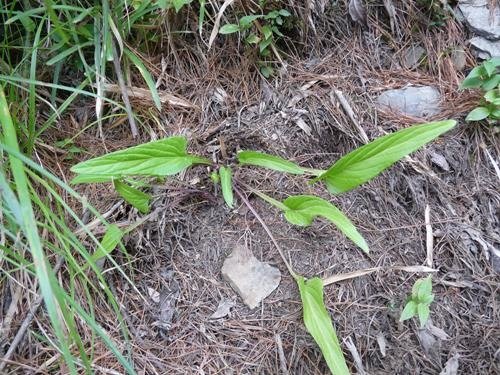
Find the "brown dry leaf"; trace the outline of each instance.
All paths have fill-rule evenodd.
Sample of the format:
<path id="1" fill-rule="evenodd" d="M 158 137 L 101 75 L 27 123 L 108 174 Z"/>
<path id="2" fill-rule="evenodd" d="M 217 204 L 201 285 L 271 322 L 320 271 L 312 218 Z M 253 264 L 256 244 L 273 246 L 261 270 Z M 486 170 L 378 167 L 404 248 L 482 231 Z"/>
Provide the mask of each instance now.
<path id="1" fill-rule="evenodd" d="M 363 1 L 361 0 L 350 0 L 348 8 L 349 12 L 350 15 L 353 20 L 353 21 L 358 22 L 362 24 L 366 24 L 367 20 L 367 17 L 365 5 Z"/>

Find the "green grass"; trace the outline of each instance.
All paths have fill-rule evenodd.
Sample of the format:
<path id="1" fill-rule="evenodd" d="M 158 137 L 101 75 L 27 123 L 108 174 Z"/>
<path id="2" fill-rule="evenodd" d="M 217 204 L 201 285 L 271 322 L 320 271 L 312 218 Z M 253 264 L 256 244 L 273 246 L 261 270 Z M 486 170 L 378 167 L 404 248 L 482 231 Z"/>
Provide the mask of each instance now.
<path id="1" fill-rule="evenodd" d="M 142 62 L 127 44 L 136 45 L 148 42 L 139 39 L 141 24 L 159 18 L 158 5 L 143 0 L 135 9 L 125 2 L 93 1 L 10 1 L 0 3 L 0 120 L 2 132 L 0 136 L 0 249 L 1 284 L 21 274 L 34 279 L 33 285 L 38 285 L 38 289 L 32 291 L 43 296 L 44 308 L 39 310 L 38 316 L 50 324 L 50 330 L 39 331 L 35 328 L 28 334 L 61 355 L 65 371 L 72 374 L 93 372 L 95 340 L 101 341 L 119 362 L 125 372 L 135 374 L 133 362 L 123 353 L 128 341 L 128 330 L 115 297 L 94 254 L 103 252 L 121 278 L 135 287 L 129 277 L 130 271 L 122 269 L 100 242 L 86 227 L 70 203 L 86 201 L 69 186 L 31 158 L 38 144 L 44 144 L 43 136 L 75 103 L 76 99 L 84 97 L 95 102 L 97 120 L 88 126 L 101 126 L 104 119 L 131 113 L 129 108 L 104 96 L 103 85 L 109 75 L 114 81 L 113 61 L 118 59 L 127 73 L 133 68 L 141 74 L 145 83 L 152 91 L 155 104 L 159 105 L 159 99 L 152 78 Z M 95 306 L 98 300 L 101 307 L 117 320 L 118 324 L 108 327 L 102 325 L 102 317 L 97 316 Z M 106 227 L 110 226 L 93 207 L 84 203 L 85 208 Z M 53 270 L 58 260 L 62 260 L 61 277 Z M 77 228 L 83 228 L 83 236 L 74 235 Z M 61 365 L 62 361 L 55 361 L 52 370 Z M 125 248 L 119 243 L 120 250 L 126 256 Z M 119 326 L 119 335 L 111 334 Z M 116 108 L 119 112 L 110 112 L 108 108 Z"/>

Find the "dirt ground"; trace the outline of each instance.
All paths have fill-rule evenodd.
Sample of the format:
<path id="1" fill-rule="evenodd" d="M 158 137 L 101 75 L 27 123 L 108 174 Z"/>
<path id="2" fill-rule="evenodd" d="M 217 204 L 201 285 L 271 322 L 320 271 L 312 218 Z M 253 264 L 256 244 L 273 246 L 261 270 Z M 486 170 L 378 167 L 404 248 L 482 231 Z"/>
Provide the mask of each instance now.
<path id="1" fill-rule="evenodd" d="M 377 110 L 373 101 L 382 90 L 413 84 L 434 84 L 443 94 L 443 111 L 436 119 L 454 118 L 460 121 L 458 127 L 357 190 L 333 198 L 319 185 L 309 186 L 303 178 L 250 168 L 238 168 L 235 179 L 278 198 L 302 192 L 317 194 L 332 201 L 349 216 L 370 244 L 371 252 L 366 256 L 332 226 L 318 220 L 308 229 L 293 228 L 272 208 L 246 191 L 252 206 L 260 214 L 291 261 L 295 270 L 307 277 L 336 275 L 379 266 L 384 270 L 326 286 L 325 299 L 352 372 L 374 374 L 500 374 L 500 315 L 499 292 L 500 200 L 499 181 L 489 155 L 496 161 L 500 156 L 500 142 L 493 126 L 467 124 L 462 120 L 477 98 L 476 93 L 458 92 L 457 85 L 474 62 L 466 46 L 467 32 L 452 19 L 439 29 L 405 32 L 412 20 L 409 14 L 399 9 L 394 34 L 382 10 L 371 8 L 368 28 L 355 25 L 348 17 L 344 2 L 326 9 L 322 18 L 315 14 L 305 41 L 293 46 L 297 54 L 286 57 L 274 80 L 265 81 L 255 72 L 246 56 L 230 57 L 212 51 L 203 61 L 191 46 L 179 47 L 176 57 L 187 61 L 178 77 L 165 73 L 164 88 L 194 104 L 188 109 L 169 108 L 144 135 L 144 139 L 182 133 L 191 139 L 190 150 L 234 164 L 235 150 L 252 149 L 287 157 L 311 168 L 325 168 L 345 153 L 362 144 L 361 127 L 370 139 L 423 120 L 407 118 Z M 328 374 L 322 355 L 302 324 L 299 293 L 267 233 L 238 196 L 235 210 L 227 209 L 201 166 L 182 174 L 180 181 L 170 180 L 155 187 L 154 214 L 125 241 L 132 257 L 133 279 L 145 300 L 117 274 L 110 273 L 132 332 L 130 351 L 140 374 Z M 221 276 L 222 262 L 238 243 L 248 246 L 257 258 L 279 267 L 283 278 L 278 288 L 255 310 L 248 309 Z M 426 275 L 399 271 L 390 267 L 426 265 L 426 231 L 424 213 L 428 205 L 434 240 L 433 255 L 435 301 L 431 307 L 431 323 L 422 330 L 415 320 L 399 323 L 399 314 L 415 280 Z M 117 200 L 109 186 L 86 186 L 78 188 L 105 213 Z M 105 128 L 105 143 L 109 151 L 136 143 L 127 133 L 126 123 Z M 417 41 L 426 48 L 427 62 L 412 70 L 402 66 L 403 52 Z M 442 51 L 453 47 L 465 48 L 466 67 L 459 71 Z M 110 219 L 125 223 L 138 219 L 124 204 Z M 221 302 L 233 305 L 228 315 L 217 320 L 210 318 Z M 90 150 L 97 139 L 87 132 L 78 138 L 78 146 Z M 348 116 L 334 91 L 340 91 L 353 109 L 356 122 Z M 111 354 L 104 353 L 99 363 L 113 369 Z M 102 323 L 112 333 L 115 329 L 112 317 Z M 441 372 L 448 364 L 449 369 L 458 360 L 458 372 Z M 167 55 L 166 66 L 171 67 L 176 61 Z M 350 342 L 359 356 L 347 349 Z"/>

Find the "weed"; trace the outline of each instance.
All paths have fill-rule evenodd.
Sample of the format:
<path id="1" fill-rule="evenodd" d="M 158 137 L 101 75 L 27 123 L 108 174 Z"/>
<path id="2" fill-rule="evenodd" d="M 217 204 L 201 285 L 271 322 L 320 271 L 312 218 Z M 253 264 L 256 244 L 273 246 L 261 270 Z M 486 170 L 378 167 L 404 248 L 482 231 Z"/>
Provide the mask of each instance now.
<path id="1" fill-rule="evenodd" d="M 410 319 L 415 316 L 419 317 L 421 328 L 423 328 L 428 320 L 430 313 L 430 305 L 434 299 L 434 294 L 432 294 L 432 275 L 416 281 L 413 286 L 411 295 L 408 299 L 406 304 L 401 314 L 400 321 L 404 321 Z"/>
<path id="2" fill-rule="evenodd" d="M 469 89 L 478 88 L 484 92 L 483 98 L 479 106 L 470 112 L 466 117 L 466 121 L 480 121 L 485 119 L 491 123 L 497 123 L 500 119 L 500 58 L 497 57 L 484 61 L 481 65 L 476 67 L 472 70 L 461 84 L 461 88 L 465 88 Z"/>
<path id="3" fill-rule="evenodd" d="M 256 151 L 241 151 L 236 155 L 239 165 L 234 167 L 255 166 L 295 175 L 303 175 L 312 177 L 309 183 L 324 182 L 330 193 L 337 194 L 349 191 L 370 180 L 402 158 L 454 127 L 457 122 L 451 120 L 413 126 L 379 138 L 349 153 L 337 161 L 328 170 L 320 170 L 302 167 L 291 161 Z M 213 165 L 209 159 L 187 153 L 187 140 L 183 137 L 176 136 L 118 151 L 77 164 L 71 168 L 77 175 L 73 182 L 106 181 L 123 184 L 125 179 L 170 176 L 197 165 L 211 166 L 214 171 L 209 175 L 212 182 L 221 184 L 223 197 L 227 205 L 232 208 L 234 204 L 233 189 L 240 195 L 240 183 L 232 180 L 232 167 L 227 165 Z M 348 371 L 339 342 L 323 301 L 323 281 L 316 277 L 305 281 L 303 277 L 295 273 L 285 258 L 282 258 L 298 285 L 302 299 L 305 325 L 321 349 L 331 371 L 335 374 L 346 374 Z M 336 207 L 326 200 L 315 196 L 305 195 L 290 196 L 283 201 L 279 201 L 256 190 L 247 188 L 253 193 L 283 212 L 286 220 L 293 225 L 308 227 L 315 218 L 323 218 L 335 225 L 341 232 L 365 252 L 369 251 L 368 244 L 351 221 Z M 415 288 L 415 295 L 419 303 L 429 302 L 426 283 L 421 287 Z M 139 210 L 144 206 L 144 196 L 140 201 L 132 195 L 126 195 L 118 189 L 118 193 L 131 204 Z M 425 319 L 425 309 L 429 306 L 418 308 L 415 301 L 415 306 Z"/>
<path id="4" fill-rule="evenodd" d="M 277 39 L 284 36 L 280 30 L 287 18 L 292 15 L 287 9 L 271 10 L 266 14 L 261 14 L 247 15 L 239 18 L 238 23 L 229 23 L 222 26 L 219 30 L 219 34 L 228 34 L 239 33 L 241 38 L 249 46 L 253 45 L 258 46 L 259 55 L 263 58 L 269 57 Z M 274 71 L 272 67 L 264 61 L 259 62 L 260 71 L 266 78 L 270 77 Z"/>

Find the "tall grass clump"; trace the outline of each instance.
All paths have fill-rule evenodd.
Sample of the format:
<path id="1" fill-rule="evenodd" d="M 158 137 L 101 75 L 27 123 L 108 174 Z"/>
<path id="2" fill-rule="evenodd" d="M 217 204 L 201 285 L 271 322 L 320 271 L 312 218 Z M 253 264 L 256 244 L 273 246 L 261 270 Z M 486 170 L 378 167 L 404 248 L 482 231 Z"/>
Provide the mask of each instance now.
<path id="1" fill-rule="evenodd" d="M 128 331 L 118 303 L 102 267 L 102 259 L 106 258 L 128 283 L 127 274 L 109 254 L 117 246 L 126 257 L 126 252 L 120 240 L 124 232 L 110 224 L 92 207 L 84 202 L 82 208 L 107 232 L 100 241 L 75 211 L 75 205 L 86 200 L 34 158 L 45 132 L 54 127 L 79 97 L 94 101 L 98 128 L 112 107 L 127 115 L 132 124 L 136 119 L 129 105 L 121 105 L 105 96 L 107 80 L 123 81 L 125 73 L 136 71 L 150 89 L 156 106 L 160 108 L 160 101 L 150 74 L 132 45 L 140 45 L 146 25 L 161 17 L 160 3 L 151 1 L 130 2 L 118 1 L 20 1 L 13 0 L 0 3 L 0 127 L 0 288 L 8 301 L 13 286 L 20 285 L 23 305 L 30 304 L 41 323 L 26 333 L 57 360 L 51 361 L 49 370 L 74 374 L 95 372 L 95 351 L 97 341 L 103 344 L 116 360 L 120 372 L 135 373 L 128 344 Z M 0 373 L 11 363 L 16 353 L 23 352 L 19 342 L 24 336 L 15 337 L 16 329 L 11 329 L 11 335 L 1 338 L 10 342 L 0 367 Z M 19 308 L 15 321 L 30 323 L 28 311 Z M 96 313 L 97 302 L 101 311 L 108 311 L 112 319 L 108 322 Z M 38 300 L 44 304 L 36 311 Z"/>

